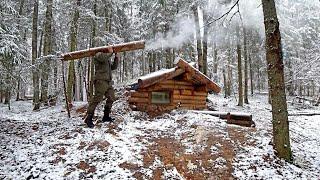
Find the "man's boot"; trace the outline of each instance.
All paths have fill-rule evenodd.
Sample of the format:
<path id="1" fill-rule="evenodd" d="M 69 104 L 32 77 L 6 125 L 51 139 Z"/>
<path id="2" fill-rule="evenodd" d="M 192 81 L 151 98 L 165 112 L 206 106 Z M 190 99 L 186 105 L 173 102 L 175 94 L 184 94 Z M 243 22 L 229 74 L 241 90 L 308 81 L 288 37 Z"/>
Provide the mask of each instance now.
<path id="1" fill-rule="evenodd" d="M 102 119 L 102 122 L 111 122 L 114 120 L 110 117 L 110 113 L 104 113 L 104 115 Z"/>
<path id="2" fill-rule="evenodd" d="M 84 122 L 86 123 L 89 128 L 93 128 L 94 126 L 92 119 L 93 119 L 93 114 L 87 114 L 86 118 Z"/>

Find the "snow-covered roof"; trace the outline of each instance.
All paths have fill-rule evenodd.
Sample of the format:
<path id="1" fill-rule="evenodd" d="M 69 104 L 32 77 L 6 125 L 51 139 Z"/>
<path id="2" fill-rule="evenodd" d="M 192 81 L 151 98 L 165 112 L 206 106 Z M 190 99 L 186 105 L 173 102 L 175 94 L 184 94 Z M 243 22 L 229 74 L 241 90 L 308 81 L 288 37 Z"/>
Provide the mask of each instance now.
<path id="1" fill-rule="evenodd" d="M 192 78 L 187 80 L 189 81 L 196 85 L 207 85 L 208 89 L 218 93 L 220 92 L 220 88 L 215 82 L 210 79 L 204 74 L 197 69 L 193 67 L 194 63 L 188 63 L 184 60 L 180 58 L 175 61 L 176 67 L 169 69 L 163 69 L 146 75 L 141 77 L 138 79 L 138 83 L 134 84 L 135 89 L 144 88 L 151 86 L 162 81 L 172 79 L 183 74 L 189 74 Z"/>

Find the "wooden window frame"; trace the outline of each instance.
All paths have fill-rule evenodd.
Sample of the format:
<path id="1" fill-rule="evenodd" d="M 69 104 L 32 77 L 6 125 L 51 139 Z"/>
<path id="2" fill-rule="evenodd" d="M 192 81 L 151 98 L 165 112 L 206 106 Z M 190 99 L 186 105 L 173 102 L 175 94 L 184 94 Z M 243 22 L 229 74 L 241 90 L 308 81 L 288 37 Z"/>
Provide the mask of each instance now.
<path id="1" fill-rule="evenodd" d="M 150 99 L 148 100 L 150 100 L 150 104 L 159 105 L 165 105 L 163 106 L 168 105 L 170 105 L 172 102 L 172 91 L 167 91 L 163 90 L 161 91 L 151 91 L 149 94 Z M 152 100 L 152 93 L 155 93 L 153 92 L 158 93 L 168 93 L 169 97 L 169 102 L 167 103 L 153 103 Z"/>

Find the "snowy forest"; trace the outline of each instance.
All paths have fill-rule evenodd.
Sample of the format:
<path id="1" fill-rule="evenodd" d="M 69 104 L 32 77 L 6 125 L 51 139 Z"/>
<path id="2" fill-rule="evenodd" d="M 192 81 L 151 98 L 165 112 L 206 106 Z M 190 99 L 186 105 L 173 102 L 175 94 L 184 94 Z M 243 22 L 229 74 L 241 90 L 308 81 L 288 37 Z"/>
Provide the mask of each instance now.
<path id="1" fill-rule="evenodd" d="M 0 0 L 0 179 L 295 179 L 319 179 L 320 173 L 320 1 L 313 0 L 107 0 Z M 97 79 L 99 71 L 95 60 L 100 53 L 110 55 L 110 60 L 118 63 L 112 74 L 104 99 L 99 101 L 90 115 L 89 111 L 98 93 Z M 107 115 L 110 121 L 105 122 L 106 107 L 110 98 L 110 87 L 115 96 Z M 98 53 L 97 48 L 105 49 Z"/>

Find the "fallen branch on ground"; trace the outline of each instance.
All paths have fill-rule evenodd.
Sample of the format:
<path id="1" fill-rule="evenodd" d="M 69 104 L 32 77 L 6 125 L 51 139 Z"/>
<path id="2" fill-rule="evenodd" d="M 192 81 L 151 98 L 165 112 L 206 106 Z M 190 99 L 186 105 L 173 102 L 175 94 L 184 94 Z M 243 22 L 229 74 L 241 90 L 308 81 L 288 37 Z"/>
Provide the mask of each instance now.
<path id="1" fill-rule="evenodd" d="M 288 114 L 288 116 L 313 116 L 320 115 L 320 113 L 311 113 L 304 112 L 300 113 Z"/>

